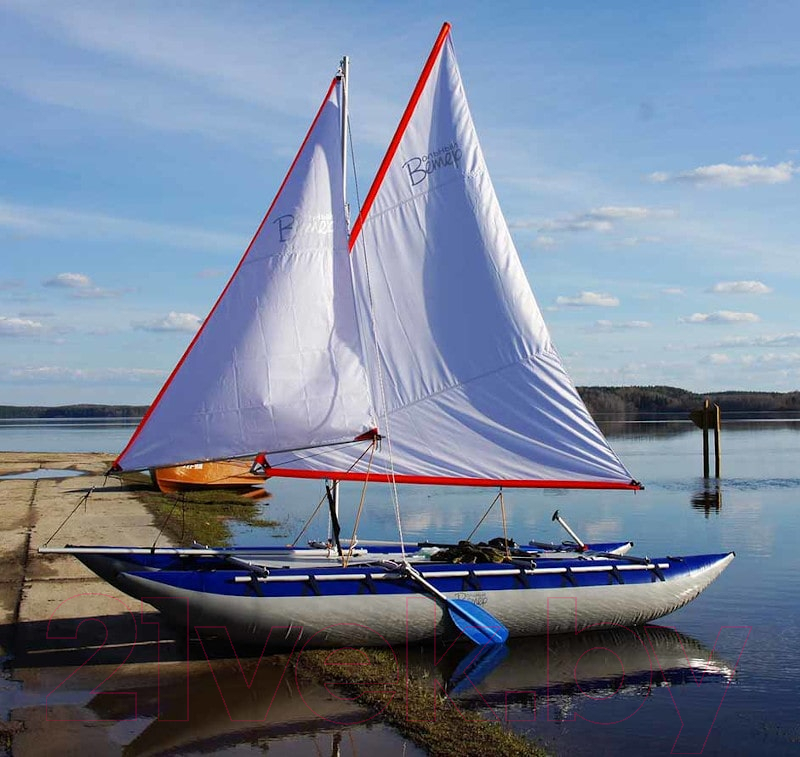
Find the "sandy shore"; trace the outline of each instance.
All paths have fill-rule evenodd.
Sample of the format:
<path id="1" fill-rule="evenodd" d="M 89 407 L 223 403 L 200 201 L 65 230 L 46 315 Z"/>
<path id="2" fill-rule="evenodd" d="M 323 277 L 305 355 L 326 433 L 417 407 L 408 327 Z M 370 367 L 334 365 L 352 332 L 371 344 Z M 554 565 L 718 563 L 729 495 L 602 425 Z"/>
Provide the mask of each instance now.
<path id="1" fill-rule="evenodd" d="M 108 648 L 135 641 L 132 612 L 141 616 L 141 607 L 132 607 L 129 599 L 92 574 L 71 556 L 39 555 L 37 550 L 67 520 L 50 544 L 57 547 L 66 544 L 152 544 L 158 532 L 145 508 L 113 479 L 104 479 L 110 456 L 76 453 L 0 453 L 0 475 L 12 475 L 40 469 L 84 471 L 87 475 L 52 479 L 7 479 L 0 481 L 4 517 L 0 531 L 0 640 L 4 656 L 3 709 L 13 731 L 13 754 L 63 754 L 95 747 L 101 755 L 118 753 L 102 728 L 88 728 L 86 722 L 94 718 L 79 705 L 64 705 L 67 691 L 90 691 L 114 670 L 101 675 L 100 670 L 111 663 L 109 654 L 122 660 L 125 656 Z M 96 487 L 91 497 L 68 518 L 89 489 Z M 99 649 L 89 665 L 81 665 Z M 60 703 L 48 710 L 49 701 Z"/>

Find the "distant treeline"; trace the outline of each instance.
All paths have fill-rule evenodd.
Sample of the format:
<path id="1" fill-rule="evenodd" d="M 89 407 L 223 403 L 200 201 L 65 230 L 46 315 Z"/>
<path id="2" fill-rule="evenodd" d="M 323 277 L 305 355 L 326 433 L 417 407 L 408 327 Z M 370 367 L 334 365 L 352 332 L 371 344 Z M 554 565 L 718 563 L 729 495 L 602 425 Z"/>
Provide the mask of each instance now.
<path id="1" fill-rule="evenodd" d="M 630 386 L 626 387 L 578 387 L 578 391 L 593 416 L 600 419 L 612 418 L 616 419 L 639 420 L 657 417 L 687 418 L 690 411 L 701 408 L 705 399 L 719 405 L 723 415 L 732 413 L 741 414 L 791 412 L 800 412 L 800 392 L 756 392 L 734 391 L 700 394 L 673 387 L 661 386 Z M 87 418 L 142 417 L 148 406 L 79 404 L 54 407 L 0 405 L 0 418 L 6 419 L 21 418 Z"/>
<path id="2" fill-rule="evenodd" d="M 148 406 L 77 404 L 51 407 L 41 406 L 22 406 L 0 405 L 0 418 L 5 419 L 34 418 L 99 418 L 142 417 L 146 411 Z"/>
<path id="3" fill-rule="evenodd" d="M 760 392 L 730 391 L 700 394 L 673 387 L 661 386 L 633 386 L 629 387 L 578 387 L 579 392 L 593 417 L 638 420 L 669 417 L 686 418 L 691 410 L 700 409 L 705 399 L 720 406 L 723 417 L 727 414 L 741 414 L 795 412 L 800 411 L 800 392 Z"/>

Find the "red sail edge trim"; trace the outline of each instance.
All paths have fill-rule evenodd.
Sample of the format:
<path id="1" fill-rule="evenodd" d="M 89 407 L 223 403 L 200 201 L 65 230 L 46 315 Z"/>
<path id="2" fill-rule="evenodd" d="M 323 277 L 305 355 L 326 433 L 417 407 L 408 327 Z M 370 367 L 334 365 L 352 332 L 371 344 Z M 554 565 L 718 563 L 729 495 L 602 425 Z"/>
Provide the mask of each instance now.
<path id="1" fill-rule="evenodd" d="M 386 474 L 328 471 L 317 471 L 286 468 L 268 468 L 268 477 L 275 477 L 305 479 L 330 479 L 338 481 L 368 481 L 374 483 L 419 484 L 426 485 L 443 485 L 485 487 L 554 489 L 586 489 L 639 490 L 644 488 L 639 482 L 633 481 L 627 483 L 599 481 L 545 480 L 516 479 L 512 480 L 475 478 L 398 475 L 393 476 Z"/>
<path id="2" fill-rule="evenodd" d="M 427 60 L 395 133 L 361 209 L 351 231 L 348 248 L 352 251 L 363 226 L 404 135 L 434 66 L 438 58 L 451 29 L 450 23 L 445 22 L 442 27 Z"/>
<path id="3" fill-rule="evenodd" d="M 340 80 L 340 76 L 334 76 L 322 102 L 309 128 L 301 145 L 267 211 L 247 247 L 234 272 L 206 318 L 158 394 L 148 409 L 125 447 L 115 460 L 111 468 L 114 473 L 124 470 L 120 463 L 139 435 L 195 345 L 238 273 L 282 193 L 319 120 L 322 113 L 329 100 L 335 86 Z"/>

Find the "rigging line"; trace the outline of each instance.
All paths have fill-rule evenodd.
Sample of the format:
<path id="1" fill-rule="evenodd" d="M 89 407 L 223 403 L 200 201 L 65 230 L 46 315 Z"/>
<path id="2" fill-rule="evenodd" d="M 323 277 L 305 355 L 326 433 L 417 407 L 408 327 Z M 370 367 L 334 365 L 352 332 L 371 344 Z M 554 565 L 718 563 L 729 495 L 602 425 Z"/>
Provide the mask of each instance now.
<path id="1" fill-rule="evenodd" d="M 305 524 L 295 539 L 291 544 L 293 546 L 297 543 L 312 521 L 327 498 L 327 494 L 323 494 L 322 498 Z M 353 470 L 370 449 L 374 449 L 375 442 L 374 439 L 371 443 L 351 465 L 346 472 L 348 473 Z"/>
<path id="2" fill-rule="evenodd" d="M 357 170 L 356 165 L 352 133 L 352 128 L 348 112 L 347 116 L 348 134 L 347 133 L 350 149 L 351 163 L 353 176 L 353 180 L 356 197 L 357 211 L 356 218 L 361 213 L 361 202 Z"/>
<path id="3" fill-rule="evenodd" d="M 185 539 L 186 517 L 186 501 L 184 496 L 181 509 L 182 515 L 182 519 L 181 530 L 180 543 L 183 544 Z"/>
<path id="4" fill-rule="evenodd" d="M 296 454 L 292 457 L 279 464 L 277 467 L 284 468 L 295 462 L 303 462 L 319 456 L 325 455 L 330 453 L 330 447 L 336 447 L 359 443 L 364 440 L 354 440 L 346 442 L 340 443 L 334 445 L 322 445 L 318 448 L 312 448 L 318 450 L 307 455 Z M 353 464 L 348 470 L 348 472 L 359 462 L 370 448 L 369 444 Z"/>
<path id="5" fill-rule="evenodd" d="M 180 496 L 175 498 L 173 505 L 162 525 L 151 547 L 154 551 L 157 543 L 170 520 L 175 509 L 179 503 L 183 503 L 185 509 L 186 498 L 184 492 Z"/>
<path id="6" fill-rule="evenodd" d="M 364 237 L 360 234 L 356 241 L 360 243 L 363 256 L 368 296 L 370 323 L 374 340 L 375 362 L 380 394 L 380 404 L 383 414 L 384 430 L 388 448 L 389 478 L 391 485 L 392 498 L 402 557 L 403 562 L 407 561 L 400 512 L 399 498 L 394 465 L 392 439 L 386 397 L 384 378 L 381 366 L 378 337 L 376 325 L 374 303 L 372 292 L 366 246 L 364 242 Z"/>
<path id="7" fill-rule="evenodd" d="M 301 529 L 300 532 L 292 543 L 292 547 L 298 542 L 305 531 L 311 524 L 311 522 L 319 511 L 320 507 L 322 507 L 322 503 L 328 498 L 328 494 L 323 494 L 322 498 L 314 509 L 314 511 Z M 374 449 L 375 441 L 373 440 L 369 446 L 356 458 L 354 463 L 344 472 L 349 473 L 361 462 L 361 458 L 365 455 L 372 449 Z M 299 460 L 307 460 L 310 458 L 296 458 Z"/>
<path id="8" fill-rule="evenodd" d="M 489 507 L 468 536 L 466 541 L 470 541 L 473 536 L 479 528 L 490 512 L 494 506 L 497 501 L 501 498 L 502 494 L 502 487 L 499 492 L 492 502 Z"/>
<path id="9" fill-rule="evenodd" d="M 321 499 L 309 518 L 303 526 L 295 539 L 291 542 L 291 546 L 295 546 L 315 517 L 320 509 L 323 503 L 327 498 L 327 494 L 323 494 Z"/>
<path id="10" fill-rule="evenodd" d="M 358 174 L 353 138 L 353 131 L 348 112 L 347 117 L 347 137 L 349 142 L 354 189 L 356 197 L 357 211 L 356 218 L 360 217 L 362 207 Z M 352 249 L 348 249 L 350 253 L 350 265 L 351 285 L 353 290 L 357 329 L 363 357 L 366 359 L 367 352 L 364 337 L 364 330 L 362 326 L 359 309 L 355 300 L 355 277 L 354 273 Z M 370 396 L 370 405 L 373 409 L 375 404 L 372 395 L 372 388 L 367 377 L 366 383 Z M 350 230 L 350 223 L 349 204 L 346 204 L 348 215 L 348 233 Z M 372 308 L 372 297 L 370 288 L 369 292 L 370 308 Z M 369 278 L 367 269 L 368 288 L 369 290 Z M 365 250 L 363 244 L 361 250 Z M 366 364 L 364 368 L 366 374 Z"/>
<path id="11" fill-rule="evenodd" d="M 47 547 L 50 542 L 63 527 L 72 516 L 79 509 L 82 504 L 85 505 L 91 495 L 94 491 L 96 487 L 91 487 L 80 499 L 72 511 L 67 516 L 49 538 L 44 542 L 43 547 Z"/>
<path id="12" fill-rule="evenodd" d="M 375 363 L 378 369 L 378 380 L 381 392 L 381 404 L 383 408 L 383 418 L 386 430 L 386 442 L 388 446 L 389 458 L 389 476 L 392 486 L 392 501 L 398 536 L 400 540 L 400 552 L 405 563 L 406 555 L 406 548 L 403 536 L 403 524 L 400 517 L 400 498 L 397 493 L 397 481 L 394 474 L 394 457 L 392 453 L 392 440 L 389 431 L 389 414 L 386 408 L 386 393 L 383 382 L 383 376 L 378 349 L 378 331 L 375 327 L 375 308 L 372 296 L 372 287 L 369 276 L 369 264 L 367 260 L 367 249 L 362 237 L 359 233 L 358 239 L 361 243 L 361 249 L 364 256 L 364 269 L 367 279 L 367 292 L 369 300 L 369 309 L 370 323 L 375 342 Z M 361 218 L 361 194 L 358 187 L 358 172 L 356 168 L 356 158 L 353 146 L 353 130 L 350 124 L 350 114 L 347 113 L 347 135 L 350 142 L 350 163 L 353 167 L 353 185 L 355 189 L 358 208 L 357 218 Z M 366 478 L 362 495 L 362 503 L 366 485 Z M 350 542 L 350 551 L 352 552 L 354 542 Z M 373 455 L 376 443 L 373 439 Z M 372 465 L 372 455 L 370 455 L 370 465 Z M 361 511 L 359 505 L 359 517 Z M 358 518 L 355 525 L 358 526 Z"/>
<path id="13" fill-rule="evenodd" d="M 357 531 L 365 500 L 366 490 L 375 450 L 378 441 L 373 440 L 372 451 L 368 463 L 367 470 L 362 487 L 361 497 L 355 519 L 353 531 L 347 556 L 342 559 L 343 567 L 346 568 L 352 556 L 353 551 L 355 547 L 357 535 Z"/>
<path id="14" fill-rule="evenodd" d="M 505 551 L 506 553 L 506 558 L 510 561 L 511 559 L 507 529 L 507 523 L 503 491 L 502 487 L 500 487 L 498 496 L 500 503 L 501 517 L 503 530 Z"/>

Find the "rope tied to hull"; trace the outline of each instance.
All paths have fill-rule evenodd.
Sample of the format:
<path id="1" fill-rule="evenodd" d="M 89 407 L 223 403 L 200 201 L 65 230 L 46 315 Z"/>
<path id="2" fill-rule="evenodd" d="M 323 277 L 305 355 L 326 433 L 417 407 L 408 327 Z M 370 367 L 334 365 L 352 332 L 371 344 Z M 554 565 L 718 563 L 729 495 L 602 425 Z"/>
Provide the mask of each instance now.
<path id="1" fill-rule="evenodd" d="M 84 510 L 89 498 L 96 488 L 94 486 L 87 490 L 73 509 L 62 522 L 48 539 L 44 542 L 43 547 L 47 547 L 52 539 L 56 536 L 69 520 L 82 505 L 84 505 Z"/>
<path id="2" fill-rule="evenodd" d="M 182 505 L 183 520 L 182 523 L 182 531 L 180 540 L 182 543 L 185 532 L 185 508 L 186 502 L 185 493 L 181 493 L 180 497 L 176 497 L 173 504 L 156 537 L 150 549 L 154 552 L 158 541 L 162 535 L 171 518 L 174 511 L 178 504 Z"/>
<path id="3" fill-rule="evenodd" d="M 346 556 L 342 556 L 342 566 L 346 568 L 352 556 L 357 540 L 357 531 L 364 505 L 367 486 L 372 465 L 374 454 L 377 444 L 377 440 L 373 440 L 372 449 L 368 462 L 366 474 L 362 488 L 361 496 L 354 524 L 349 548 Z"/>

